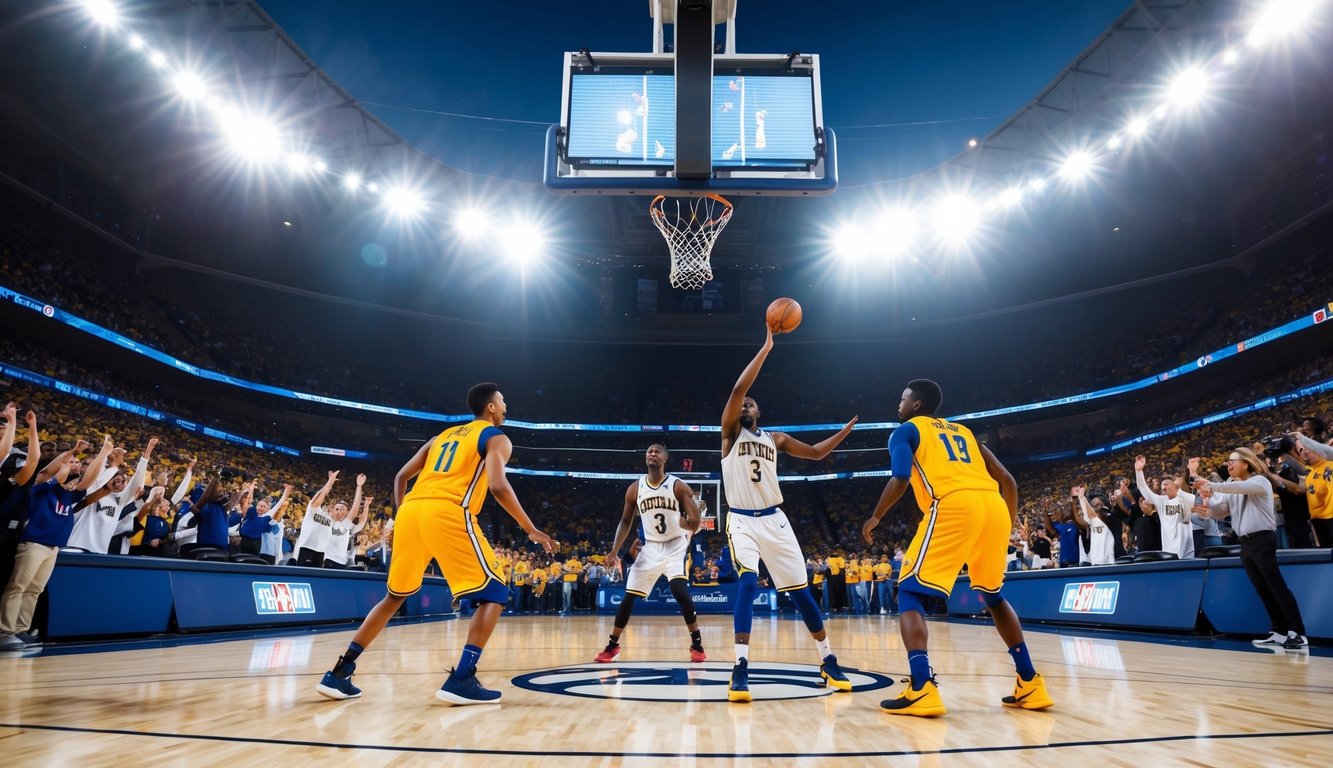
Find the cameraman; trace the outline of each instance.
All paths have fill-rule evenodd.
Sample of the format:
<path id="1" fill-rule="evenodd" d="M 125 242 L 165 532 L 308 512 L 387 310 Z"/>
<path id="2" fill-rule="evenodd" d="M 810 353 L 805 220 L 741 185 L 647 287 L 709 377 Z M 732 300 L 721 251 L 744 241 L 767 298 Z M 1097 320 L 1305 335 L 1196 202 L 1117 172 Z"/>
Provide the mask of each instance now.
<path id="1" fill-rule="evenodd" d="M 1276 437 L 1267 437 L 1255 445 L 1256 452 L 1262 451 L 1266 466 L 1265 475 L 1272 484 L 1279 499 L 1283 516 L 1288 548 L 1311 548 L 1315 546 L 1311 534 L 1309 500 L 1302 480 L 1308 471 L 1306 464 L 1296 457 L 1295 452 L 1306 453 L 1291 437 L 1284 435 Z"/>

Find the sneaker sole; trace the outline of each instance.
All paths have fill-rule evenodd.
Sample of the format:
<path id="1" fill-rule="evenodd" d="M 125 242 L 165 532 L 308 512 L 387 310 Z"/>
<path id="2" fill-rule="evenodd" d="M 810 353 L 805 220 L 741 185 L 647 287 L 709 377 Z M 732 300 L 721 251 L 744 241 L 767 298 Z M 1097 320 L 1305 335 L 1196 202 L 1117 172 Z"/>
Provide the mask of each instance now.
<path id="1" fill-rule="evenodd" d="M 362 693 L 348 694 L 333 688 L 321 684 L 317 686 L 316 690 L 320 695 L 332 700 L 344 700 L 360 698 Z"/>
<path id="2" fill-rule="evenodd" d="M 609 659 L 595 658 L 594 661 L 596 663 L 612 663 L 617 661 L 619 657 L 619 652 Z"/>
<path id="3" fill-rule="evenodd" d="M 1026 700 L 1022 702 L 1015 701 L 1011 702 L 1002 700 L 1002 705 L 1009 708 L 1017 708 L 1029 710 L 1041 710 L 1048 709 L 1054 706 L 1053 700 L 1039 701 L 1034 702 Z"/>
<path id="4" fill-rule="evenodd" d="M 821 672 L 821 686 L 826 685 L 838 691 L 849 692 L 852 690 L 852 684 L 847 680 L 835 680 L 825 673 Z"/>
<path id="5" fill-rule="evenodd" d="M 465 698 L 440 689 L 436 691 L 435 696 L 439 701 L 453 705 L 459 706 L 489 704 L 500 704 L 501 698 L 481 700 Z"/>
<path id="6" fill-rule="evenodd" d="M 943 715 L 947 713 L 947 708 L 942 706 L 924 707 L 916 706 L 899 709 L 880 708 L 883 713 L 891 715 L 923 717 L 935 717 Z"/>
<path id="7" fill-rule="evenodd" d="M 752 701 L 752 697 L 749 691 L 742 691 L 728 690 L 728 701 L 735 703 L 748 703 Z"/>

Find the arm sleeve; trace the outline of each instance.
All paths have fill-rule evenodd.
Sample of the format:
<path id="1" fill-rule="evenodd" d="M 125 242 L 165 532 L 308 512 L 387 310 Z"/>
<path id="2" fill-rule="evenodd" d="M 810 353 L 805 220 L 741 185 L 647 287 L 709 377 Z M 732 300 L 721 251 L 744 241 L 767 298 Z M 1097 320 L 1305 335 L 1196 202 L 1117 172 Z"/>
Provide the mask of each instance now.
<path id="1" fill-rule="evenodd" d="M 477 448 L 478 453 L 481 457 L 485 458 L 487 444 L 490 439 L 504 434 L 498 427 L 492 426 L 484 428 L 478 437 Z"/>
<path id="2" fill-rule="evenodd" d="M 126 488 L 116 497 L 117 511 L 136 499 L 146 482 L 148 471 L 148 461 L 144 458 L 139 458 L 134 475 L 130 480 Z"/>
<path id="3" fill-rule="evenodd" d="M 185 496 L 189 488 L 192 477 L 192 470 L 187 470 L 178 487 L 172 496 L 170 501 L 173 506 L 179 503 Z"/>
<path id="4" fill-rule="evenodd" d="M 1161 496 L 1152 492 L 1142 470 L 1136 470 L 1136 484 L 1138 489 L 1143 496 L 1147 498 L 1156 506 L 1160 505 L 1161 501 Z"/>
<path id="5" fill-rule="evenodd" d="M 1222 483 L 1215 483 L 1210 486 L 1214 493 L 1254 495 L 1264 495 L 1272 492 L 1272 487 L 1266 477 L 1254 476 L 1244 480 L 1234 480 Z"/>
<path id="6" fill-rule="evenodd" d="M 1326 445 L 1312 439 L 1302 434 L 1300 438 L 1302 445 L 1312 452 L 1327 460 L 1333 460 L 1333 446 Z"/>
<path id="7" fill-rule="evenodd" d="M 896 478 L 909 479 L 914 462 L 915 452 L 919 445 L 920 435 L 916 425 L 909 422 L 901 426 L 892 433 L 888 442 L 888 447 L 891 463 L 890 467 L 891 475 Z"/>

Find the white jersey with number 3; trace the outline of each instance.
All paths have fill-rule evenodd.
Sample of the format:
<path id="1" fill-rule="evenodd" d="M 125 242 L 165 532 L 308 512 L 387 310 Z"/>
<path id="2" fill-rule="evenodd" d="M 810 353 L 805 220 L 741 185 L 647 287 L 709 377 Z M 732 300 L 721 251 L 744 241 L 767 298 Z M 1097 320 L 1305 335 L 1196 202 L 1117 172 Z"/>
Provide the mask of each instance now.
<path id="1" fill-rule="evenodd" d="M 777 450 L 771 435 L 761 430 L 754 432 L 742 427 L 729 452 L 722 460 L 722 474 L 725 494 L 728 505 L 732 508 L 750 510 L 759 510 L 780 505 L 783 500 L 778 481 L 776 460 Z"/>
<path id="2" fill-rule="evenodd" d="M 686 532 L 681 525 L 681 510 L 674 491 L 675 485 L 678 479 L 668 474 L 659 486 L 653 487 L 645 474 L 639 481 L 636 502 L 642 524 L 645 541 L 666 541 L 685 536 Z"/>

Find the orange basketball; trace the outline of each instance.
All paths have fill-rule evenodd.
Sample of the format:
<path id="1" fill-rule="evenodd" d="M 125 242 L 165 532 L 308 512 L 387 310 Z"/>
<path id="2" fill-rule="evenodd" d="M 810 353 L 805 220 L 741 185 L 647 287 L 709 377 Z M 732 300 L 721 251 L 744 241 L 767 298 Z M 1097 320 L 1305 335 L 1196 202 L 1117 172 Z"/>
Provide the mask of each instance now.
<path id="1" fill-rule="evenodd" d="M 775 300 L 769 305 L 766 311 L 766 322 L 774 333 L 787 333 L 795 330 L 799 325 L 802 319 L 802 310 L 800 304 L 793 299 L 784 297 Z"/>

